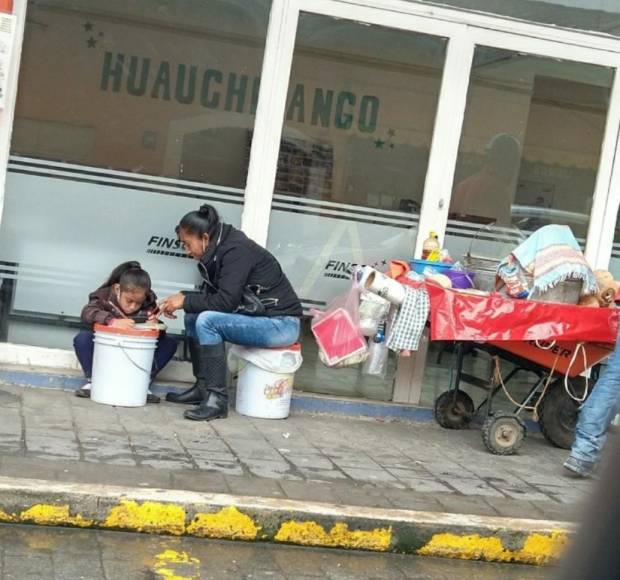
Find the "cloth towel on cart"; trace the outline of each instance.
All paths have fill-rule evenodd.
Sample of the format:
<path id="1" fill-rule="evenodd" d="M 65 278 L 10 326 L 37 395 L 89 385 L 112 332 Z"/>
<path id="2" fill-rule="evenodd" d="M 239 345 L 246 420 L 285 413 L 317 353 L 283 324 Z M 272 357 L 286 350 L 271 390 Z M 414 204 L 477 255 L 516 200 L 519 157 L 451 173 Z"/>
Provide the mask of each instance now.
<path id="1" fill-rule="evenodd" d="M 554 287 L 559 283 L 568 279 L 583 280 L 582 295 L 589 295 L 597 292 L 598 288 L 595 276 L 587 263 L 571 230 L 568 226 L 550 225 L 541 228 L 535 232 L 524 242 L 513 251 L 499 266 L 498 275 L 510 286 L 520 286 L 516 281 L 523 283 L 526 274 L 533 278 L 533 283 L 529 291 L 544 292 Z"/>
<path id="2" fill-rule="evenodd" d="M 420 340 L 424 330 L 430 309 L 430 302 L 428 294 L 425 289 L 416 289 L 407 287 L 405 298 L 396 315 L 392 328 L 392 330 L 387 339 L 387 345 L 390 350 L 395 351 L 414 351 L 418 349 Z"/>

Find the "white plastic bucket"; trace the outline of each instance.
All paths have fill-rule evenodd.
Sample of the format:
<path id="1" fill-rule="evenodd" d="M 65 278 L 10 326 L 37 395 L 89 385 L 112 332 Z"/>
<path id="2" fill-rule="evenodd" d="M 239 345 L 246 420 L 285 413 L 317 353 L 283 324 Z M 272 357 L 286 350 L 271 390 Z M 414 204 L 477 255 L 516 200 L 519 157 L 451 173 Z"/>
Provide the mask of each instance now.
<path id="1" fill-rule="evenodd" d="M 272 419 L 283 419 L 289 416 L 294 378 L 294 373 L 279 373 L 263 369 L 248 361 L 240 371 L 238 377 L 236 397 L 236 411 L 243 415 L 259 418 Z"/>
<path id="2" fill-rule="evenodd" d="M 159 334 L 157 330 L 139 330 L 118 329 L 102 325 L 95 325 L 95 345 L 92 377 L 91 400 L 103 404 L 127 407 L 145 406 L 148 391 L 153 360 Z"/>

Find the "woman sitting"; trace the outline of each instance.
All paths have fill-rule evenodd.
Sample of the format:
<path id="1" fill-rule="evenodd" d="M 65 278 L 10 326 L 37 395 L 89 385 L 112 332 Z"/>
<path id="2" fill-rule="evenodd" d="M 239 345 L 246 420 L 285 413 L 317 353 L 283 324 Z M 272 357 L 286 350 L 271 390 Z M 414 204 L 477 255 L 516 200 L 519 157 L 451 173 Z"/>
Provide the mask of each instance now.
<path id="1" fill-rule="evenodd" d="M 181 394 L 168 393 L 166 398 L 169 402 L 199 404 L 198 408 L 185 411 L 184 417 L 191 420 L 209 420 L 226 417 L 228 413 L 228 394 L 226 384 L 225 342 L 252 347 L 273 348 L 287 346 L 298 341 L 302 308 L 299 300 L 278 262 L 270 253 L 231 225 L 222 223 L 216 210 L 211 205 L 204 205 L 197 211 L 192 211 L 183 217 L 176 229 L 178 237 L 188 255 L 198 261 L 198 268 L 203 280 L 201 290 L 196 292 L 181 292 L 160 301 L 160 310 L 169 317 L 182 308 L 185 312 L 185 328 L 189 341 L 196 384 Z"/>

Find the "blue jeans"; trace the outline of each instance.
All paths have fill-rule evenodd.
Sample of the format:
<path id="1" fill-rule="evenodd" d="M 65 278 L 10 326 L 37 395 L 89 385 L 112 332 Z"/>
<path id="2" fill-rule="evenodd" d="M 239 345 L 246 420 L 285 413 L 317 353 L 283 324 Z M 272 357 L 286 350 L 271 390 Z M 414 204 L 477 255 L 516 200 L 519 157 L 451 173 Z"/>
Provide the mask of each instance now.
<path id="1" fill-rule="evenodd" d="M 92 378 L 92 371 L 94 351 L 94 331 L 84 330 L 78 333 L 74 338 L 74 348 L 78 359 L 87 379 Z M 159 337 L 154 357 L 151 375 L 152 379 L 159 373 L 175 354 L 177 349 L 177 342 L 172 338 L 164 334 Z"/>
<path id="2" fill-rule="evenodd" d="M 580 411 L 576 428 L 575 436 L 570 455 L 579 460 L 593 463 L 599 460 L 606 438 L 606 433 L 611 422 L 620 408 L 620 335 L 616 346 L 592 391 Z"/>
<path id="3" fill-rule="evenodd" d="M 225 342 L 251 347 L 268 348 L 273 348 L 291 345 L 298 340 L 300 331 L 300 323 L 299 318 L 286 316 L 280 317 L 258 317 L 240 314 L 205 311 L 198 314 L 185 314 L 185 324 L 186 334 L 190 337 L 197 339 L 201 346 L 213 345 Z"/>

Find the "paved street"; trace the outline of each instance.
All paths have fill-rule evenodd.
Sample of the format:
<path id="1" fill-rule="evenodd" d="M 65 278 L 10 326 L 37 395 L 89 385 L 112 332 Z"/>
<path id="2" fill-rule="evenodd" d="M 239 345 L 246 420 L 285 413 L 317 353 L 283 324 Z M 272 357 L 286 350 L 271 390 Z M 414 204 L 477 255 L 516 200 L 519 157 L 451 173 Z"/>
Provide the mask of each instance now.
<path id="1" fill-rule="evenodd" d="M 58 390 L 33 389 L 4 385 L 0 387 L 0 472 L 6 476 L 168 488 L 332 502 L 340 504 L 566 520 L 576 515 L 578 502 L 587 495 L 591 483 L 566 478 L 560 466 L 567 452 L 552 447 L 538 435 L 529 436 L 519 455 L 501 458 L 488 453 L 482 444 L 479 430 L 447 431 L 433 423 L 423 424 L 392 423 L 299 414 L 284 421 L 255 420 L 237 415 L 211 423 L 194 423 L 181 419 L 182 407 L 164 403 L 136 409 L 123 409 L 99 405 Z"/>
<path id="2" fill-rule="evenodd" d="M 190 538 L 172 538 L 99 531 L 0 525 L 0 580 L 115 580 L 154 579 L 174 577 L 185 580 L 200 579 L 204 580 L 241 579 L 301 580 L 315 578 L 339 580 L 350 579 L 394 580 L 398 579 L 439 580 L 466 577 L 472 580 L 542 580 L 551 577 L 551 569 L 514 565 L 505 565 L 366 553 L 272 545 L 206 541 Z"/>

